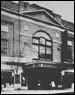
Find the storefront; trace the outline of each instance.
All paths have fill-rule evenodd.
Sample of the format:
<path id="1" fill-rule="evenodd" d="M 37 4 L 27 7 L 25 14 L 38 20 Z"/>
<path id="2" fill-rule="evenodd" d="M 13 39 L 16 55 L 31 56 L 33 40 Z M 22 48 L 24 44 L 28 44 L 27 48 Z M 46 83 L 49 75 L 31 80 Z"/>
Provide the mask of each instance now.
<path id="1" fill-rule="evenodd" d="M 28 85 L 28 89 L 36 89 L 36 90 L 40 89 L 44 90 L 45 89 L 59 89 L 62 88 L 60 89 L 64 88 L 64 81 L 62 81 L 62 77 L 61 73 L 63 70 L 72 69 L 73 69 L 73 66 L 75 65 L 71 64 L 61 63 L 57 63 L 49 61 L 50 62 L 46 61 L 43 62 L 41 61 L 40 60 L 32 64 L 29 64 L 25 66 L 23 66 L 24 73 L 27 85 Z M 68 81 L 67 78 L 66 79 L 65 77 L 66 81 Z M 71 82 L 70 85 L 71 87 Z"/>

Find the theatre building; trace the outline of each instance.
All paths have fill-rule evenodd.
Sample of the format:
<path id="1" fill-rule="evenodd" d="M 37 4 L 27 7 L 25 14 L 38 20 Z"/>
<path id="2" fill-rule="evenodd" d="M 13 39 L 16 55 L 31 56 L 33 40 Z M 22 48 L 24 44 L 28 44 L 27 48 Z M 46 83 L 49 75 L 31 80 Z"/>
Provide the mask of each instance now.
<path id="1" fill-rule="evenodd" d="M 70 70 L 74 71 L 74 23 L 65 20 L 64 21 L 60 15 L 55 13 L 51 10 L 40 6 L 36 4 L 30 4 L 27 2 L 19 2 L 18 4 L 11 1 L 1 1 L 1 84 L 7 86 L 7 84 L 11 85 L 11 84 L 15 85 L 18 84 L 21 86 L 27 86 L 29 90 L 30 89 L 50 89 L 53 87 L 58 87 L 58 85 L 62 84 L 62 74 L 61 72 L 65 70 Z M 73 75 L 70 76 L 72 82 L 70 83 L 73 83 Z M 68 81 L 67 84 L 65 85 L 68 85 Z"/>

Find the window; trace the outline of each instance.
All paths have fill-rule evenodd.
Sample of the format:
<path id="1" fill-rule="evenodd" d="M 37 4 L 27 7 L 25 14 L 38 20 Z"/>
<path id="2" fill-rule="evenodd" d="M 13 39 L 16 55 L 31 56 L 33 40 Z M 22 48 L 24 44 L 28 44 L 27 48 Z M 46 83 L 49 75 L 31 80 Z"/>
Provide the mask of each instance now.
<path id="1" fill-rule="evenodd" d="M 52 43 L 50 41 L 46 41 L 46 45 L 51 46 L 52 46 Z"/>
<path id="2" fill-rule="evenodd" d="M 73 41 L 69 40 L 67 42 L 67 50 L 68 54 L 67 57 L 67 61 L 72 61 L 72 42 Z"/>
<path id="3" fill-rule="evenodd" d="M 33 36 L 33 46 L 34 46 L 38 47 L 35 49 L 39 49 L 37 50 L 38 52 L 38 59 L 45 59 L 46 60 L 47 59 L 52 60 L 52 40 L 50 36 L 45 32 L 43 31 L 42 31 L 35 33 Z M 34 57 L 34 59 L 35 59 L 35 58 Z"/>
<path id="4" fill-rule="evenodd" d="M 1 55 L 6 56 L 7 56 L 8 52 L 8 27 L 7 23 L 3 22 L 1 22 Z"/>
<path id="5" fill-rule="evenodd" d="M 40 47 L 40 54 L 45 54 L 45 47 L 41 46 Z"/>
<path id="6" fill-rule="evenodd" d="M 8 41 L 5 39 L 1 39 L 1 55 L 5 55 L 3 56 L 7 55 L 8 51 Z"/>
<path id="7" fill-rule="evenodd" d="M 39 42 L 39 40 L 35 38 L 33 38 L 33 42 L 34 44 L 38 44 Z"/>

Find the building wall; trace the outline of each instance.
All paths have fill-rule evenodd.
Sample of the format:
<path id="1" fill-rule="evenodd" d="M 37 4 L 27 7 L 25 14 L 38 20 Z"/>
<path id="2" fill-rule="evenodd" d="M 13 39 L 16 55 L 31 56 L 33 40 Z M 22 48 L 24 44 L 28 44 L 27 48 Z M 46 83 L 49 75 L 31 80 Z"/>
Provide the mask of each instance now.
<path id="1" fill-rule="evenodd" d="M 15 18 L 10 17 L 6 15 L 1 14 L 1 26 L 3 21 L 3 23 L 6 23 L 8 24 L 8 37 L 7 35 L 8 43 L 8 55 L 6 56 L 1 55 L 1 73 L 4 72 L 9 72 L 7 73 L 11 72 L 16 74 L 16 69 L 17 67 L 14 65 L 10 65 L 14 62 L 18 62 L 19 60 L 16 58 L 19 57 L 19 20 Z M 18 66 L 18 71 L 19 75 L 22 71 L 22 67 L 20 66 Z M 5 63 L 7 62 L 11 63 L 8 65 Z M 1 36 L 2 38 L 2 33 Z"/>
<path id="2" fill-rule="evenodd" d="M 53 61 L 57 61 L 60 62 L 61 61 L 61 57 L 59 56 L 61 56 L 61 52 L 59 51 L 58 50 L 59 46 L 60 48 L 61 42 L 61 32 L 58 30 L 53 29 L 43 26 L 42 27 L 40 22 L 39 24 L 41 25 L 37 25 L 26 21 L 22 21 L 21 26 L 21 33 L 25 35 L 21 35 L 21 42 L 20 40 L 21 44 L 20 47 L 21 45 L 21 50 L 23 50 L 24 46 L 24 42 L 29 43 L 27 44 L 31 45 L 32 48 L 32 39 L 33 33 L 34 33 L 39 30 L 42 30 L 46 32 L 52 37 L 53 41 Z M 28 50 L 28 51 L 25 49 L 25 54 L 26 52 L 29 53 L 29 54 L 25 57 L 29 56 L 28 55 L 31 56 L 32 59 L 32 53 L 30 53 L 31 51 L 32 50 Z M 58 33 L 59 37 L 59 38 L 56 37 L 56 33 Z M 25 31 L 24 28 L 27 28 Z M 27 38 L 27 36 L 28 36 L 28 37 Z M 58 42 L 55 42 L 56 41 Z M 60 43 L 59 44 L 59 42 L 60 42 Z M 58 54 L 58 55 L 57 56 L 57 54 Z"/>
<path id="3" fill-rule="evenodd" d="M 31 47 L 30 45 L 32 45 L 32 39 L 33 33 L 34 33 L 39 30 L 41 30 L 45 31 L 52 37 L 53 41 L 57 41 L 57 42 L 53 42 L 53 61 L 60 61 L 61 60 L 60 57 L 60 52 L 56 49 L 59 47 L 59 43 L 58 42 L 61 42 L 61 32 L 58 30 L 53 29 L 43 26 L 42 27 L 40 22 L 39 25 L 31 23 L 32 22 L 25 21 L 21 20 L 23 21 L 20 20 L 20 33 L 22 33 L 26 35 L 27 35 L 29 36 L 25 36 L 21 35 L 20 38 L 20 42 L 21 46 L 20 44 L 21 53 L 23 54 L 20 55 L 28 57 L 27 56 L 30 58 L 31 57 L 32 59 L 32 52 L 31 54 L 30 50 L 31 52 L 30 47 L 29 50 L 24 49 L 26 50 L 23 49 L 24 47 L 25 49 L 24 44 L 24 42 L 28 43 L 29 46 L 28 47 L 30 46 Z M 9 56 L 13 56 L 13 48 L 14 50 L 14 55 L 15 57 L 18 56 L 19 52 L 18 49 L 19 51 L 19 20 L 15 19 L 16 18 L 9 17 L 2 15 L 1 18 L 2 21 L 5 21 L 11 23 L 10 25 L 9 23 L 9 28 L 10 26 L 9 31 L 9 36 L 10 34 L 9 39 L 9 50 L 10 52 L 9 51 Z M 56 33 L 60 34 L 59 35 L 59 38 L 56 38 Z M 22 53 L 24 50 L 25 52 L 26 53 L 27 50 L 27 54 L 26 54 Z M 58 56 L 56 55 L 57 53 L 58 51 Z M 14 46 L 13 44 L 14 42 Z"/>
<path id="4" fill-rule="evenodd" d="M 9 29 L 8 33 L 8 37 L 9 43 L 8 42 L 9 46 L 9 55 L 7 55 L 12 57 L 13 56 L 18 56 L 18 52 L 19 44 L 19 21 L 16 19 L 3 15 L 1 15 L 1 21 L 9 23 L 8 24 Z M 14 50 L 14 51 L 13 52 L 13 50 Z M 13 55 L 13 53 L 14 53 L 14 54 Z"/>
<path id="5" fill-rule="evenodd" d="M 53 43 L 53 60 L 51 61 L 56 62 L 61 62 L 61 46 L 62 42 L 61 39 L 61 35 L 62 31 L 60 31 L 57 27 L 57 29 L 54 27 L 50 25 L 44 24 L 40 22 L 35 21 L 28 18 L 21 17 L 21 19 L 16 15 L 14 15 L 9 12 L 6 13 L 2 14 L 1 15 L 1 25 L 2 23 L 2 22 L 7 23 L 8 27 L 8 33 L 5 37 L 4 35 L 2 36 L 2 32 L 1 34 L 1 38 L 3 37 L 9 39 L 8 40 L 8 55 L 6 56 L 2 56 L 1 54 L 1 75 L 3 71 L 4 72 L 8 72 L 11 71 L 11 75 L 12 74 L 14 73 L 14 77 L 15 79 L 15 74 L 17 74 L 17 72 L 20 76 L 20 83 L 21 81 L 21 73 L 23 73 L 22 67 L 20 66 L 11 65 L 12 63 L 17 62 L 21 62 L 19 63 L 25 62 L 23 63 L 31 62 L 32 64 L 33 58 L 37 58 L 38 57 L 38 53 L 35 52 L 37 51 L 33 47 L 32 40 L 33 40 L 32 38 L 34 33 L 40 30 L 44 31 L 50 35 L 52 39 Z M 5 7 L 5 2 L 3 2 L 3 5 L 5 8 L 13 10 L 17 12 L 18 10 L 18 6 L 15 5 L 15 6 L 7 1 L 8 8 L 6 5 Z M 43 14 L 41 15 L 40 13 L 40 17 L 41 17 L 43 21 L 50 21 L 48 22 L 52 23 L 52 20 L 48 20 L 50 19 L 46 17 L 47 16 Z M 74 41 L 73 44 L 72 53 L 73 61 L 74 59 Z M 34 16 L 37 18 L 39 18 L 39 15 Z M 11 64 L 9 65 L 7 65 L 6 62 L 8 62 Z M 7 80 L 11 78 L 9 77 L 7 77 Z M 6 76 L 8 76 L 7 73 Z M 5 76 L 4 79 L 5 81 Z M 20 56 L 20 60 L 19 58 Z M 13 6 L 15 7 L 12 7 Z M 8 16 L 9 15 L 11 16 Z M 3 64 L 4 63 L 6 64 Z M 6 82 L 7 84 L 7 81 Z M 15 84 L 15 81 L 14 82 Z"/>
<path id="6" fill-rule="evenodd" d="M 45 26 L 41 25 L 43 24 L 39 22 L 39 26 L 37 23 L 36 25 L 36 21 L 34 21 L 35 23 L 25 20 L 26 18 L 24 20 L 24 18 L 20 20 L 20 24 L 19 23 L 19 19 L 17 19 L 13 17 L 12 17 L 12 13 L 11 16 L 11 17 L 9 17 L 5 15 L 1 15 L 1 21 L 5 21 L 10 23 L 8 24 L 9 26 L 9 55 L 7 56 L 13 56 L 18 57 L 19 55 L 19 44 L 20 43 L 20 51 L 21 55 L 20 56 L 24 58 L 25 58 L 25 62 L 30 60 L 31 62 L 33 57 L 35 53 L 35 52 L 33 53 L 31 49 L 32 47 L 32 39 L 33 33 L 34 33 L 39 30 L 42 30 L 46 32 L 52 37 L 53 43 L 53 61 L 60 62 L 61 62 L 61 43 L 62 45 L 61 40 L 61 34 L 62 32 L 60 30 L 51 28 L 52 27 L 51 25 L 49 29 L 45 23 Z M 49 20 L 49 18 L 47 19 L 47 16 L 46 19 L 44 14 L 42 14 L 42 18 L 43 17 L 42 19 L 48 20 L 47 21 Z M 19 38 L 19 32 L 21 33 L 20 36 L 20 38 Z M 4 1 L 3 4 L 5 4 Z M 19 39 L 20 39 L 20 42 L 19 41 Z M 9 3 L 8 5 L 10 5 Z M 36 16 L 38 16 L 37 14 Z M 20 25 L 20 27 L 18 26 Z M 14 11 L 14 8 L 13 9 Z"/>

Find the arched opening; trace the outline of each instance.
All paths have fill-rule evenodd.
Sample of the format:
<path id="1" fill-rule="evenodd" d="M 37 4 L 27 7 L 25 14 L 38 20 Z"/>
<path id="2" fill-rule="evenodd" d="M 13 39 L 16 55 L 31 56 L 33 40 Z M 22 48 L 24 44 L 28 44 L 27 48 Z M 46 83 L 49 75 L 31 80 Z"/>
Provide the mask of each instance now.
<path id="1" fill-rule="evenodd" d="M 32 37 L 33 41 L 32 42 L 33 46 L 37 52 L 38 54 L 38 58 L 36 59 L 41 59 L 48 60 L 52 61 L 53 60 L 52 55 L 53 57 L 53 44 L 51 36 L 47 33 L 44 31 L 40 30 L 38 31 L 33 34 L 33 39 Z M 35 59 L 34 57 L 33 59 Z"/>

